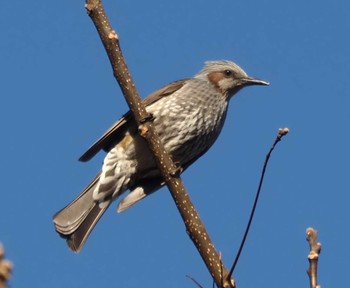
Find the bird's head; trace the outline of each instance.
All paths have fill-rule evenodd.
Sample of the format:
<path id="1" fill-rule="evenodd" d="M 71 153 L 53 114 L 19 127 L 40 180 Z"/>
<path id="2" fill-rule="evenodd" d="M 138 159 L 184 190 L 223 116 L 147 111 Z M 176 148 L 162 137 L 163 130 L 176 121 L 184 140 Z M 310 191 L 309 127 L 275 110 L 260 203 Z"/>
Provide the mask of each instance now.
<path id="1" fill-rule="evenodd" d="M 236 64 L 230 61 L 226 61 L 209 61 L 205 62 L 205 67 L 194 77 L 197 78 L 204 79 L 208 81 L 226 97 L 229 99 L 230 98 L 241 89 L 247 86 L 258 85 L 269 85 L 269 83 L 265 81 L 253 78 L 248 76 L 245 71 Z"/>

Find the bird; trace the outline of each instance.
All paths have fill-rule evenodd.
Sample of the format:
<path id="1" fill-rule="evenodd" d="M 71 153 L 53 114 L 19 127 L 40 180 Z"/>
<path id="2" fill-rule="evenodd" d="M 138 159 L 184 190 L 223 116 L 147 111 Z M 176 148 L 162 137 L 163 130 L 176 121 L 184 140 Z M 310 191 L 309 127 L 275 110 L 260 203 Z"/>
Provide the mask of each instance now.
<path id="1" fill-rule="evenodd" d="M 152 93 L 143 100 L 147 112 L 152 115 L 154 128 L 157 132 L 162 143 L 181 173 L 185 170 L 200 157 L 207 152 L 217 139 L 222 129 L 226 116 L 230 99 L 240 90 L 245 87 L 255 85 L 270 85 L 267 81 L 249 77 L 245 71 L 233 62 L 224 60 L 206 62 L 202 70 L 191 78 L 187 78 L 173 82 Z M 78 159 L 83 162 L 87 162 L 103 149 L 106 153 L 101 170 L 85 189 L 69 204 L 54 215 L 53 220 L 56 230 L 61 237 L 65 238 L 69 247 L 75 252 L 80 252 L 92 230 L 111 203 L 124 193 L 130 191 L 118 204 L 117 211 L 122 212 L 147 196 L 160 189 L 165 183 L 158 169 L 155 161 L 147 146 L 146 142 L 139 134 L 136 122 L 130 110 L 116 122 Z"/>

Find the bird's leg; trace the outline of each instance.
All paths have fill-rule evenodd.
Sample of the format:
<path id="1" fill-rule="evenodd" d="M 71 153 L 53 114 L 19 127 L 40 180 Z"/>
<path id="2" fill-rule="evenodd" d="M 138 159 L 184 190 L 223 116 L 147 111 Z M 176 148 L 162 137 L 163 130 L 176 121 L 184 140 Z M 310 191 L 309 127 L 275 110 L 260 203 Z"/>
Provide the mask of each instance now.
<path id="1" fill-rule="evenodd" d="M 174 162 L 175 168 L 170 174 L 172 175 L 170 176 L 176 177 L 180 176 L 180 175 L 183 171 L 183 167 L 182 169 L 180 162 Z"/>
<path id="2" fill-rule="evenodd" d="M 147 138 L 148 128 L 146 125 L 143 125 L 148 122 L 153 122 L 153 121 L 155 118 L 153 114 L 152 113 L 148 113 L 148 115 L 140 120 L 140 124 L 138 128 L 140 135 L 145 138 L 146 136 Z"/>
<path id="3" fill-rule="evenodd" d="M 153 114 L 152 113 L 148 113 L 148 115 L 140 120 L 140 123 L 143 124 L 147 122 L 153 122 L 153 121 L 155 118 Z"/>

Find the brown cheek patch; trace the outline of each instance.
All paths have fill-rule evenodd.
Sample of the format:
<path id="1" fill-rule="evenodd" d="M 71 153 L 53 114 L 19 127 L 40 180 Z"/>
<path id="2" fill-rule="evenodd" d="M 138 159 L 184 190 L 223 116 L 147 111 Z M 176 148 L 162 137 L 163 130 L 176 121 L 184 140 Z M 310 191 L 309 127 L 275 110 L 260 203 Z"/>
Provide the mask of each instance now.
<path id="1" fill-rule="evenodd" d="M 221 92 L 222 92 L 220 88 L 219 83 L 221 80 L 225 78 L 223 74 L 224 73 L 218 72 L 213 72 L 208 74 L 208 79 L 214 86 L 216 88 Z"/>

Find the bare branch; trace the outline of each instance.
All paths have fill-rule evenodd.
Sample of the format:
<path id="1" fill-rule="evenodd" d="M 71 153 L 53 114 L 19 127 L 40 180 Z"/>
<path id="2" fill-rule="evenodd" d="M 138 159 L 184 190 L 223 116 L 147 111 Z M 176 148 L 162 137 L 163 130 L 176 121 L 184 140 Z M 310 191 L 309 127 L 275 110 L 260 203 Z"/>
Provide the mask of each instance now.
<path id="1" fill-rule="evenodd" d="M 235 259 L 233 263 L 229 273 L 228 276 L 229 278 L 231 276 L 237 264 L 242 251 L 249 231 L 255 212 L 256 208 L 263 182 L 268 162 L 273 150 L 277 144 L 277 143 L 281 141 L 282 137 L 288 134 L 289 130 L 288 128 L 281 128 L 278 130 L 278 134 L 272 146 L 266 156 L 265 159 L 260 179 L 254 202 L 248 222 L 247 226 L 245 231 L 239 248 Z"/>
<path id="2" fill-rule="evenodd" d="M 186 277 L 193 281 L 199 288 L 204 288 L 196 279 L 189 275 L 186 275 Z"/>
<path id="3" fill-rule="evenodd" d="M 317 236 L 318 234 L 316 230 L 310 227 L 311 228 L 307 228 L 306 232 L 307 238 L 305 239 L 309 242 L 310 250 L 309 255 L 308 253 L 309 267 L 307 273 L 309 277 L 310 283 L 310 288 L 319 288 L 321 287 L 317 282 L 318 257 L 321 252 L 321 245 L 317 240 Z"/>
<path id="4" fill-rule="evenodd" d="M 4 258 L 4 249 L 2 245 L 0 243 L 0 288 L 4 288 L 8 287 L 6 283 L 10 278 L 12 273 L 13 264 L 9 261 L 5 259 Z"/>
<path id="5" fill-rule="evenodd" d="M 177 169 L 172 160 L 164 148 L 156 132 L 153 128 L 151 115 L 148 114 L 140 98 L 130 74 L 122 54 L 117 33 L 112 28 L 106 15 L 100 0 L 86 0 L 86 8 L 88 13 L 95 25 L 105 48 L 111 63 L 114 74 L 119 84 L 123 94 L 133 114 L 138 125 L 141 136 L 145 138 L 151 151 L 164 178 L 184 222 L 188 234 L 191 239 L 197 248 L 215 282 L 218 287 L 236 287 L 233 279 L 226 277 L 224 282 L 222 275 L 226 276 L 229 272 L 222 263 L 218 253 L 215 248 L 207 232 L 196 211 L 182 182 Z"/>

